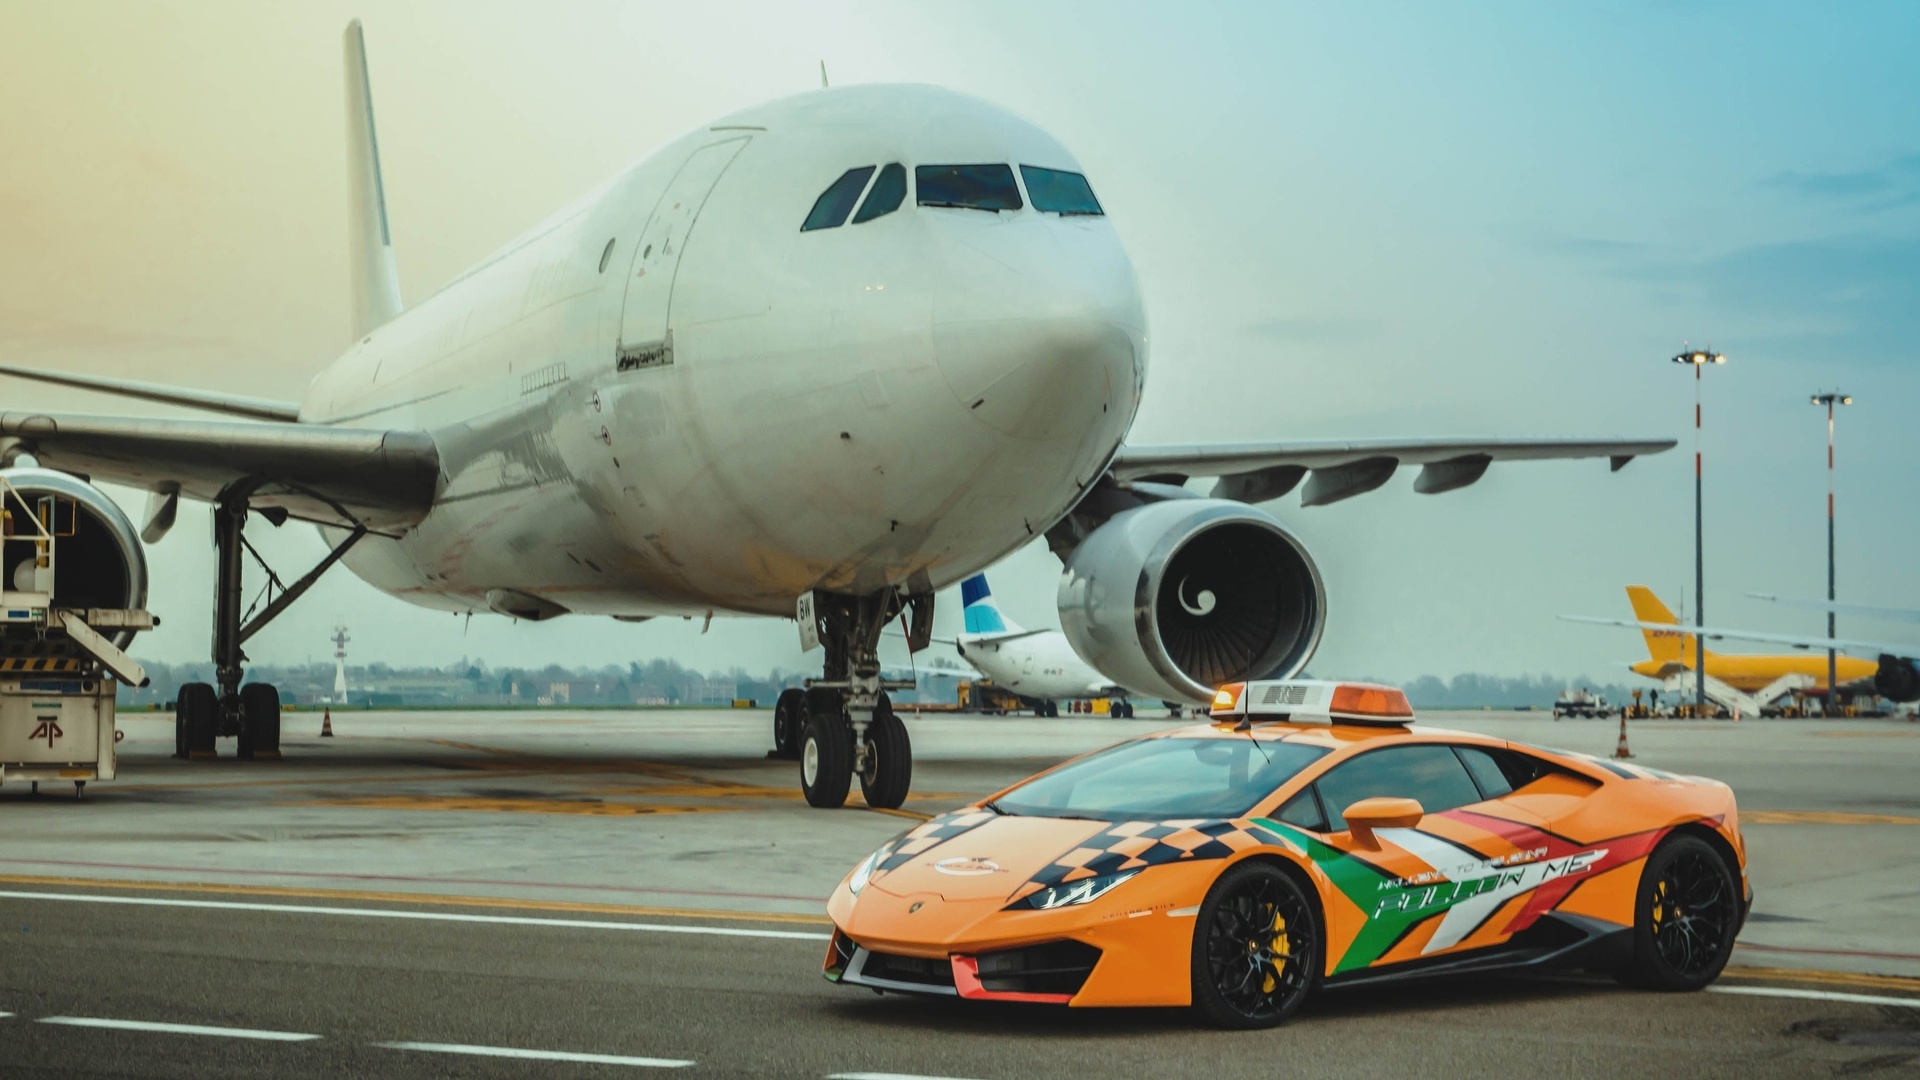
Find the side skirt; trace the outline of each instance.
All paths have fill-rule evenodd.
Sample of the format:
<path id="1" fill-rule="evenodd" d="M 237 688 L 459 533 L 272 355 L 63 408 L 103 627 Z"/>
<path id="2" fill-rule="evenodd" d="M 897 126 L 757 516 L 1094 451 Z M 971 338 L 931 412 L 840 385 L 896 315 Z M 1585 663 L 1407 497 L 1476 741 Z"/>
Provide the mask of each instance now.
<path id="1" fill-rule="evenodd" d="M 1632 950 L 1632 927 L 1571 914 L 1549 914 L 1502 946 L 1467 954 L 1432 957 L 1345 973 L 1327 978 L 1323 984 L 1331 989 L 1399 980 L 1492 971 L 1579 967 L 1612 968 L 1630 958 Z"/>

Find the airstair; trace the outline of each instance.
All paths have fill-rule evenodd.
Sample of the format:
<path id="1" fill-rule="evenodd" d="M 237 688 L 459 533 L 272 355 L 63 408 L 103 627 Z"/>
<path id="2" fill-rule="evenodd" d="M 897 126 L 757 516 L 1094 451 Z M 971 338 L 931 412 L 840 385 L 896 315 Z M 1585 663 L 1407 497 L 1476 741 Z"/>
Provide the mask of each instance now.
<path id="1" fill-rule="evenodd" d="M 75 538 L 79 511 L 74 501 L 55 494 L 25 496 L 0 476 L 0 784 L 56 782 L 71 782 L 78 798 L 89 781 L 114 779 L 117 770 L 115 710 L 118 685 L 143 686 L 149 682 L 145 670 L 110 639 L 126 632 L 153 628 L 156 620 L 145 610 L 62 607 L 55 587 L 59 542 Z"/>

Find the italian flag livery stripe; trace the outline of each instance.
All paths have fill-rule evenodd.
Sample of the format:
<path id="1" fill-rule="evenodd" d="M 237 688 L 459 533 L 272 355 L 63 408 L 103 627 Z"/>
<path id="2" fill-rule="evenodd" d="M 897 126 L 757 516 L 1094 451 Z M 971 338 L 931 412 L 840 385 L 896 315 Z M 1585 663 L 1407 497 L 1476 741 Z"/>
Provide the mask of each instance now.
<path id="1" fill-rule="evenodd" d="M 1266 818 L 1256 823 L 1298 844 L 1338 891 L 1368 917 L 1363 927 L 1332 967 L 1331 975 L 1362 969 L 1374 964 L 1417 927 L 1431 919 L 1440 920 L 1421 955 L 1443 952 L 1465 940 L 1518 895 L 1533 894 L 1500 931 L 1503 938 L 1526 929 L 1554 908 L 1586 877 L 1646 856 L 1663 830 L 1649 830 L 1585 846 L 1521 823 L 1460 809 L 1439 815 L 1498 836 L 1518 850 L 1512 855 L 1490 858 L 1449 839 L 1417 829 L 1380 829 L 1375 834 L 1380 841 L 1400 849 L 1425 866 L 1400 875 L 1325 843 L 1303 830 Z"/>

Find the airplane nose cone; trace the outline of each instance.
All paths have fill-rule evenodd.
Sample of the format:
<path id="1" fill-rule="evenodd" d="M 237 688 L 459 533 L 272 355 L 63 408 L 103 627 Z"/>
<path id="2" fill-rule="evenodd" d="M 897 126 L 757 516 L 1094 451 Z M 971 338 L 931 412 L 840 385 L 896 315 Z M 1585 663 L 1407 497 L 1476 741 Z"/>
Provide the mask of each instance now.
<path id="1" fill-rule="evenodd" d="M 1045 221 L 993 223 L 952 246 L 945 286 L 934 308 L 933 342 L 936 361 L 953 394 L 979 422 L 1007 436 L 1044 442 L 1083 435 L 1105 418 L 1131 418 L 1137 405 L 1144 364 L 1144 317 L 1130 265 L 1103 223 L 1091 236 L 1055 234 L 1078 228 L 1080 224 Z"/>

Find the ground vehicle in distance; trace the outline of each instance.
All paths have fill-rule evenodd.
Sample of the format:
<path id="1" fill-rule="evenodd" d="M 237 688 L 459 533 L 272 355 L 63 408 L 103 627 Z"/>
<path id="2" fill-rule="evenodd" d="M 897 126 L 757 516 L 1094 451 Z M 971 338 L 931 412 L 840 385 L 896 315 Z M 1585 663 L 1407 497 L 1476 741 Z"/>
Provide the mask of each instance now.
<path id="1" fill-rule="evenodd" d="M 1553 705 L 1553 718 L 1596 718 L 1608 715 L 1610 708 L 1604 696 L 1595 694 L 1585 688 L 1577 689 L 1564 690 Z"/>
<path id="2" fill-rule="evenodd" d="M 1210 723 L 1172 729 L 1084 755 L 892 840 L 855 867 L 828 902 L 835 929 L 824 966 L 829 980 L 876 989 L 967 998 L 1098 1006 L 1190 1006 L 1221 1027 L 1262 1027 L 1285 1020 L 1318 988 L 1421 975 L 1564 964 L 1611 969 L 1629 984 L 1664 990 L 1699 990 L 1722 971 L 1751 901 L 1734 796 L 1723 783 L 1415 724 L 1403 693 L 1367 684 L 1272 680 L 1223 687 Z"/>

